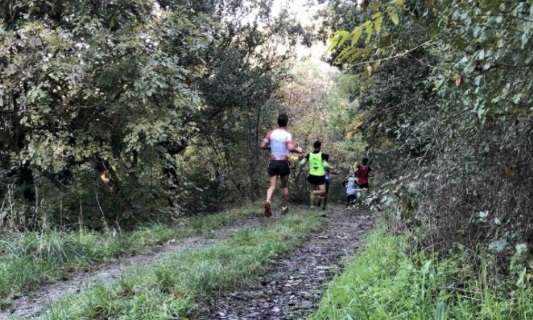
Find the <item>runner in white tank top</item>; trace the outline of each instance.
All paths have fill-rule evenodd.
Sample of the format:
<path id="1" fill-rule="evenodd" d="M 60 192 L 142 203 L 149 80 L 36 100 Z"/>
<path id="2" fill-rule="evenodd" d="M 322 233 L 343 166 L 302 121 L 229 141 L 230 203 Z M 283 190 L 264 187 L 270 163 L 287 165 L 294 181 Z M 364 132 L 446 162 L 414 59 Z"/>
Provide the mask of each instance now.
<path id="1" fill-rule="evenodd" d="M 292 136 L 286 129 L 288 121 L 288 116 L 285 114 L 279 114 L 278 121 L 279 128 L 268 132 L 261 144 L 261 148 L 266 149 L 270 147 L 271 153 L 271 158 L 268 169 L 268 173 L 270 177 L 270 185 L 267 191 L 267 195 L 264 207 L 266 216 L 268 217 L 272 215 L 272 210 L 271 203 L 273 194 L 276 188 L 278 176 L 280 179 L 284 197 L 284 202 L 282 208 L 282 213 L 286 213 L 288 209 L 288 201 L 289 197 L 288 188 L 288 179 L 290 172 L 289 161 L 289 153 L 292 152 L 302 153 L 302 149 L 295 145 L 292 139 Z"/>
<path id="2" fill-rule="evenodd" d="M 292 135 L 287 131 L 283 128 L 279 128 L 272 131 L 267 135 L 268 143 L 270 144 L 271 154 L 271 160 L 289 160 L 289 143 L 292 143 Z"/>

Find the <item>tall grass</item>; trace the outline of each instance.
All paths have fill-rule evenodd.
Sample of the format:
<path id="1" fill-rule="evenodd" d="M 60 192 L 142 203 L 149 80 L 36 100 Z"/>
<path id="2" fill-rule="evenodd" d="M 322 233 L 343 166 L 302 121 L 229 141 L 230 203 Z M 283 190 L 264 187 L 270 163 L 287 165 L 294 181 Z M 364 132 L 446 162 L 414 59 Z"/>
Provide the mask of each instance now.
<path id="1" fill-rule="evenodd" d="M 184 219 L 179 226 L 154 225 L 142 227 L 135 231 L 127 233 L 111 234 L 103 234 L 86 231 L 69 233 L 53 231 L 45 233 L 4 234 L 0 235 L 0 307 L 8 305 L 12 297 L 37 286 L 44 282 L 60 278 L 69 272 L 76 271 L 88 270 L 99 264 L 120 256 L 136 254 L 143 251 L 147 247 L 163 243 L 172 239 L 178 240 L 189 236 L 205 233 L 242 218 L 254 215 L 254 208 L 245 208 L 207 216 Z"/>
<path id="2" fill-rule="evenodd" d="M 533 319 L 533 289 L 529 287 L 516 287 L 513 280 L 502 278 L 488 282 L 486 272 L 490 272 L 490 267 L 477 272 L 459 256 L 453 255 L 442 260 L 425 252 L 409 252 L 405 238 L 393 236 L 381 230 L 370 235 L 362 251 L 348 266 L 345 271 L 332 282 L 325 293 L 319 309 L 313 316 L 314 320 L 322 319 L 335 320 L 366 319 L 370 320 L 387 319 L 434 319 L 438 320 L 453 319 Z M 498 278 L 491 273 L 493 279 Z"/>
<path id="3" fill-rule="evenodd" d="M 212 297 L 220 290 L 227 289 L 251 280 L 257 275 L 267 270 L 273 258 L 290 250 L 303 241 L 313 229 L 317 228 L 320 220 L 317 214 L 310 214 L 306 216 L 288 216 L 277 222 L 252 230 L 243 230 L 226 240 L 211 246 L 187 251 L 170 256 L 153 266 L 136 269 L 122 276 L 119 281 L 111 285 L 97 285 L 78 295 L 73 296 L 61 302 L 52 305 L 46 314 L 45 319 L 171 319 L 198 318 L 198 304 Z"/>

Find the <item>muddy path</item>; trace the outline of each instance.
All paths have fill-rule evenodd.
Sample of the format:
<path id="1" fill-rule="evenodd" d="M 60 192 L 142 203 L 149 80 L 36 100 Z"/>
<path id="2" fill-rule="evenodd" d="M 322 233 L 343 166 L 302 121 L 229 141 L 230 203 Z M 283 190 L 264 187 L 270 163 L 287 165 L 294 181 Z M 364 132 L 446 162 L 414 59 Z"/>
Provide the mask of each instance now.
<path id="1" fill-rule="evenodd" d="M 365 211 L 347 211 L 339 207 L 329 209 L 322 227 L 318 233 L 313 234 L 309 240 L 293 253 L 277 260 L 270 271 L 258 280 L 243 288 L 230 292 L 224 292 L 207 306 L 206 305 L 200 319 L 234 320 L 263 319 L 304 319 L 315 311 L 326 285 L 334 276 L 340 272 L 345 261 L 344 257 L 352 255 L 358 247 L 360 240 L 374 224 L 374 219 Z"/>
<path id="2" fill-rule="evenodd" d="M 67 295 L 77 293 L 86 288 L 97 283 L 107 283 L 115 280 L 129 268 L 149 265 L 155 263 L 165 255 L 172 254 L 185 250 L 197 248 L 205 246 L 221 240 L 241 230 L 255 227 L 262 223 L 265 219 L 256 217 L 251 217 L 236 221 L 232 224 L 213 230 L 210 234 L 171 241 L 167 242 L 166 244 L 149 248 L 145 253 L 134 256 L 118 258 L 111 261 L 103 265 L 97 267 L 95 271 L 87 272 L 78 272 L 70 274 L 65 280 L 45 284 L 38 289 L 21 296 L 14 300 L 11 305 L 6 310 L 0 311 L 0 320 L 15 319 L 29 319 L 38 317 L 43 310 L 51 303 L 58 300 Z"/>

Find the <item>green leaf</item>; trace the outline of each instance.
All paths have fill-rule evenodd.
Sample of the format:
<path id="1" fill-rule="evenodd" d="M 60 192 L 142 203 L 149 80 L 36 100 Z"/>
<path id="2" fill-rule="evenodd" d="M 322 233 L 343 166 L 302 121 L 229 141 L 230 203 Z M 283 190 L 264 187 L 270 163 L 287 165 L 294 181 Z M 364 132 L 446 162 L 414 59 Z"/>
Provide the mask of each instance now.
<path id="1" fill-rule="evenodd" d="M 482 48 L 478 53 L 478 59 L 480 60 L 484 60 L 485 58 L 485 52 Z"/>
<path id="2" fill-rule="evenodd" d="M 435 320 L 445 320 L 446 318 L 446 306 L 444 302 L 439 302 L 437 306 L 435 316 Z"/>
<path id="3" fill-rule="evenodd" d="M 496 240 L 490 243 L 489 246 L 489 250 L 495 253 L 500 253 L 504 251 L 508 246 L 508 243 L 506 239 L 499 239 L 501 240 Z"/>
<path id="4" fill-rule="evenodd" d="M 339 34 L 339 41 L 337 45 L 337 47 L 339 47 L 343 45 L 346 41 L 350 39 L 350 34 L 349 32 L 345 30 L 342 30 L 337 32 L 338 36 Z"/>
<path id="5" fill-rule="evenodd" d="M 432 260 L 427 260 L 424 264 L 422 268 L 421 269 L 421 273 L 425 275 L 429 274 L 432 263 Z"/>
<path id="6" fill-rule="evenodd" d="M 372 21 L 366 21 L 364 24 L 366 36 L 365 41 L 365 43 L 369 43 L 371 39 L 373 32 L 373 25 Z"/>
<path id="7" fill-rule="evenodd" d="M 396 10 L 391 7 L 390 6 L 387 10 L 389 17 L 395 26 L 399 24 L 399 17 L 396 11 Z"/>
<path id="8" fill-rule="evenodd" d="M 381 12 L 379 12 L 373 15 L 374 19 L 374 27 L 377 33 L 380 33 L 382 25 L 383 20 L 383 16 Z"/>
<path id="9" fill-rule="evenodd" d="M 525 32 L 522 34 L 521 41 L 521 48 L 522 50 L 526 48 L 526 46 L 529 41 L 529 36 L 527 32 Z"/>
<path id="10" fill-rule="evenodd" d="M 521 101 L 522 97 L 521 93 L 519 93 L 517 94 L 512 97 L 512 101 L 516 104 L 517 104 Z"/>
<path id="11" fill-rule="evenodd" d="M 352 36 L 351 43 L 352 41 L 352 46 L 355 46 L 359 40 L 362 34 L 362 31 L 361 26 L 356 26 L 352 32 Z"/>
<path id="12" fill-rule="evenodd" d="M 328 49 L 330 51 L 336 49 L 338 46 L 339 41 L 341 37 L 340 36 L 337 32 L 329 41 L 330 43 Z"/>
<path id="13" fill-rule="evenodd" d="M 342 51 L 338 56 L 335 61 L 337 62 L 335 63 L 342 63 L 346 61 L 349 58 L 355 55 L 358 49 L 359 48 L 353 47 L 349 48 L 347 48 L 343 50 Z"/>
<path id="14" fill-rule="evenodd" d="M 515 245 L 516 255 L 522 256 L 528 253 L 528 248 L 527 243 L 518 243 L 520 244 Z"/>
<path id="15" fill-rule="evenodd" d="M 394 0 L 393 3 L 394 1 L 394 5 L 396 5 L 398 7 L 403 8 L 405 4 L 405 0 Z"/>
<path id="16" fill-rule="evenodd" d="M 527 276 L 527 268 L 523 268 L 523 269 L 520 273 L 518 277 L 518 279 L 516 285 L 520 288 L 525 288 Z"/>

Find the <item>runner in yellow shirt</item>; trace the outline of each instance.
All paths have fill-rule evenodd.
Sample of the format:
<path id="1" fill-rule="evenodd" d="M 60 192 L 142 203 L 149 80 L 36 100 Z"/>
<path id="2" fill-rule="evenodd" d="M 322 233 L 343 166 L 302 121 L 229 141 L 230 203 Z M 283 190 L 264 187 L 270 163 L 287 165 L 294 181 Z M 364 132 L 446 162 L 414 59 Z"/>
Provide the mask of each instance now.
<path id="1" fill-rule="evenodd" d="M 326 168 L 330 166 L 327 161 L 328 156 L 321 152 L 321 141 L 316 141 L 313 145 L 314 150 L 310 153 L 305 156 L 300 163 L 300 165 L 305 165 L 307 162 L 309 165 L 309 174 L 307 180 L 312 186 L 312 190 L 310 196 L 311 207 L 317 205 L 316 200 L 321 200 L 323 201 L 326 194 Z"/>

